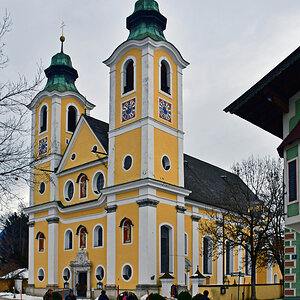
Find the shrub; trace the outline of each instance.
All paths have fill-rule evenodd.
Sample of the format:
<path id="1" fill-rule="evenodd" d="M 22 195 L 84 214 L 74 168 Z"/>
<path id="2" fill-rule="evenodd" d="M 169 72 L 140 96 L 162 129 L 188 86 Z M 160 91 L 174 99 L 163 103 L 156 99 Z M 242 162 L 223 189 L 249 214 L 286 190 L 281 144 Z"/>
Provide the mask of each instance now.
<path id="1" fill-rule="evenodd" d="M 203 295 L 199 293 L 195 295 L 192 299 L 193 300 L 200 300 L 200 299 Z"/>
<path id="2" fill-rule="evenodd" d="M 149 300 L 165 300 L 165 298 L 160 295 L 156 293 L 155 294 L 151 293 L 149 296 Z"/>
<path id="3" fill-rule="evenodd" d="M 192 297 L 189 292 L 185 291 L 183 291 L 179 294 L 178 299 L 179 300 L 192 300 Z"/>
<path id="4" fill-rule="evenodd" d="M 52 294 L 53 300 L 62 300 L 62 297 L 59 292 L 53 292 Z"/>

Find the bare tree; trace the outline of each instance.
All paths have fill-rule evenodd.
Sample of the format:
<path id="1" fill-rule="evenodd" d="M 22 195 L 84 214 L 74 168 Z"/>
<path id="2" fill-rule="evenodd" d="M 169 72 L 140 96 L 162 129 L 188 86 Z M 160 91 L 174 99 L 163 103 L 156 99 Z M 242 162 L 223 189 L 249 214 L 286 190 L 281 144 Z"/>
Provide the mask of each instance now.
<path id="1" fill-rule="evenodd" d="M 283 241 L 284 229 L 283 225 L 284 221 L 282 197 L 283 189 L 282 172 L 282 165 L 280 161 L 266 157 L 264 159 L 251 157 L 239 163 L 234 163 L 233 170 L 237 177 L 224 178 L 226 187 L 221 195 L 216 195 L 218 208 L 214 209 L 210 214 L 210 218 L 213 222 L 201 222 L 199 226 L 202 233 L 211 236 L 214 242 L 213 247 L 223 254 L 226 252 L 227 240 L 231 241 L 231 245 L 242 247 L 250 261 L 243 260 L 245 264 L 249 263 L 251 267 L 251 299 L 256 299 L 256 292 L 255 288 L 256 280 L 256 267 L 265 267 L 269 264 L 278 263 L 283 276 L 284 272 L 283 257 Z"/>
<path id="2" fill-rule="evenodd" d="M 5 44 L 3 40 L 5 36 L 11 29 L 12 23 L 9 14 L 6 12 L 0 23 L 0 70 L 2 73 L 0 81 L 0 205 L 8 206 L 12 199 L 19 199 L 18 191 L 25 182 L 29 180 L 30 158 L 29 123 L 29 115 L 26 106 L 31 100 L 36 93 L 42 80 L 42 68 L 38 67 L 37 73 L 33 81 L 29 83 L 25 77 L 20 75 L 17 81 L 11 81 L 7 79 L 4 71 L 9 61 L 7 56 L 4 52 Z"/>

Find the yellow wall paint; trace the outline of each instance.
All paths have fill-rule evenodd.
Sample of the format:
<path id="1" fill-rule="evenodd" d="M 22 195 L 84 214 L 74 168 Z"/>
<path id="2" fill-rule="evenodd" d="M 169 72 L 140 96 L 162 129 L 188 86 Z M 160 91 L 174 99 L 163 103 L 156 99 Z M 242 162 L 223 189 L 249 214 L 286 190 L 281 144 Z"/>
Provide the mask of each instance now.
<path id="1" fill-rule="evenodd" d="M 138 212 L 139 206 L 135 203 L 130 204 L 118 206 L 116 213 L 116 259 L 116 285 L 119 285 L 120 289 L 135 289 L 138 282 L 138 262 L 139 264 L 138 255 L 138 236 L 139 238 L 138 229 L 138 223 L 139 219 L 138 216 Z M 127 217 L 133 222 L 132 231 L 132 244 L 123 244 L 122 230 L 119 226 L 123 218 Z M 129 263 L 133 269 L 133 276 L 129 282 L 124 281 L 121 275 L 122 268 L 125 263 Z"/>
<path id="2" fill-rule="evenodd" d="M 130 198 L 135 197 L 139 195 L 139 190 L 135 190 L 131 191 L 123 193 L 116 194 L 116 200 L 120 200 Z"/>
<path id="3" fill-rule="evenodd" d="M 34 169 L 34 182 L 33 189 L 34 205 L 45 203 L 49 201 L 50 201 L 50 172 L 42 171 L 40 170 L 49 170 L 51 169 L 50 162 L 45 162 L 47 163 L 41 164 Z M 40 189 L 40 183 L 42 182 L 46 183 L 45 184 L 45 191 L 42 195 L 39 191 Z"/>
<path id="4" fill-rule="evenodd" d="M 67 107 L 69 104 L 73 104 L 78 110 L 78 114 L 77 119 L 78 121 L 80 117 L 84 112 L 84 108 L 81 105 L 76 99 L 72 98 L 62 98 L 61 105 L 61 154 L 63 154 L 67 147 L 66 139 L 70 140 L 70 139 L 72 135 L 71 133 L 67 132 L 67 127 L 66 123 L 67 119 Z"/>
<path id="5" fill-rule="evenodd" d="M 36 117 L 35 122 L 35 138 L 36 136 L 35 145 L 35 159 L 39 159 L 51 153 L 51 128 L 52 108 L 52 104 L 51 99 L 47 97 L 48 98 L 44 98 L 36 108 L 35 113 Z M 45 104 L 49 105 L 48 106 L 47 115 L 47 129 L 45 133 L 39 134 L 39 126 L 40 118 L 39 114 L 40 112 L 40 108 Z M 44 138 L 47 137 L 48 139 L 48 152 L 44 155 L 38 156 L 38 148 L 39 140 Z"/>
<path id="6" fill-rule="evenodd" d="M 38 217 L 48 216 L 48 211 L 44 211 L 40 212 L 34 213 L 34 218 L 40 218 Z"/>
<path id="7" fill-rule="evenodd" d="M 84 122 L 76 140 L 70 152 L 69 156 L 66 161 L 65 165 L 63 169 L 64 170 L 77 166 L 105 157 L 101 154 L 95 154 L 91 152 L 94 145 L 97 145 L 99 153 L 105 151 L 97 140 L 95 136 L 85 121 Z M 72 153 L 76 153 L 76 158 L 72 162 L 71 157 Z"/>
<path id="8" fill-rule="evenodd" d="M 169 54 L 163 50 L 159 49 L 154 51 L 154 118 L 159 121 L 169 126 L 178 129 L 178 121 L 177 114 L 178 105 L 177 101 L 178 97 L 177 86 L 177 66 L 174 62 Z M 159 92 L 159 69 L 160 71 L 159 65 L 159 61 L 161 57 L 166 57 L 171 65 L 172 71 L 172 98 L 166 95 Z M 172 104 L 172 123 L 159 118 L 159 112 L 158 108 L 159 98 L 166 100 Z"/>
<path id="9" fill-rule="evenodd" d="M 79 225 L 84 225 L 87 229 L 87 245 L 88 259 L 92 262 L 91 273 L 91 288 L 96 288 L 97 282 L 95 276 L 95 270 L 98 265 L 102 265 L 105 271 L 105 276 L 102 282 L 106 285 L 106 278 L 107 270 L 106 265 L 107 257 L 107 253 L 106 249 L 107 245 L 107 226 L 106 215 L 102 218 L 68 224 L 59 223 L 59 250 L 58 263 L 59 267 L 58 272 L 59 287 L 62 288 L 64 280 L 62 276 L 64 268 L 69 266 L 71 261 L 76 260 L 76 253 L 80 251 L 79 246 L 79 238 L 77 234 L 76 236 L 76 231 Z M 103 239 L 104 243 L 102 248 L 95 247 L 93 247 L 93 231 L 96 225 L 101 224 L 103 228 Z M 66 229 L 71 229 L 73 232 L 73 250 L 64 250 L 64 237 Z M 71 287 L 71 281 L 70 284 Z"/>
<path id="10" fill-rule="evenodd" d="M 141 127 L 131 131 L 115 137 L 115 173 L 114 171 L 115 179 L 115 185 L 140 179 L 141 175 Z M 127 154 L 131 155 L 133 159 L 133 163 L 130 169 L 126 172 L 123 168 L 123 159 Z"/>
<path id="11" fill-rule="evenodd" d="M 157 129 L 154 129 L 154 144 L 155 162 L 154 167 L 155 165 L 155 179 L 169 183 L 174 185 L 178 185 L 178 141 L 176 137 Z M 162 159 L 163 155 L 167 155 L 169 157 L 171 164 L 171 168 L 167 171 L 164 170 L 162 164 Z"/>
<path id="12" fill-rule="evenodd" d="M 34 255 L 35 259 L 34 268 L 34 273 L 35 287 L 38 288 L 45 288 L 48 283 L 48 271 L 47 273 L 48 267 L 48 242 L 49 238 L 48 233 L 48 222 L 46 221 L 41 221 L 39 222 L 35 222 L 34 231 Z M 38 239 L 36 239 L 36 236 L 38 232 L 40 232 L 44 233 L 45 237 L 44 252 L 39 252 L 38 249 Z M 43 282 L 39 281 L 38 277 L 38 270 L 41 268 L 45 269 L 44 270 L 44 274 L 45 276 Z"/>
<path id="13" fill-rule="evenodd" d="M 107 179 L 107 167 L 104 165 L 99 165 L 97 166 L 96 166 L 81 170 L 68 175 L 66 175 L 59 177 L 59 199 L 62 203 L 62 204 L 66 206 L 84 202 L 89 200 L 98 199 L 100 195 L 98 195 L 94 194 L 92 186 L 93 182 L 93 177 L 95 173 L 99 170 L 100 170 L 104 173 L 105 177 L 105 185 L 106 187 Z M 87 198 L 79 200 L 79 183 L 75 183 L 78 177 L 81 173 L 84 173 L 87 177 L 88 179 Z M 74 191 L 74 195 L 71 201 L 66 201 L 64 197 L 64 192 L 63 194 L 65 184 L 70 178 L 74 183 L 75 187 Z"/>
<path id="14" fill-rule="evenodd" d="M 142 86 L 142 62 L 141 64 L 142 51 L 138 49 L 132 49 L 125 53 L 116 65 L 116 86 L 115 119 L 115 127 L 118 128 L 124 125 L 129 124 L 141 118 Z M 136 91 L 122 98 L 121 97 L 121 71 L 122 65 L 128 56 L 133 56 L 136 60 Z M 136 98 L 136 116 L 135 118 L 122 123 L 121 120 L 121 103 L 132 98 Z"/>

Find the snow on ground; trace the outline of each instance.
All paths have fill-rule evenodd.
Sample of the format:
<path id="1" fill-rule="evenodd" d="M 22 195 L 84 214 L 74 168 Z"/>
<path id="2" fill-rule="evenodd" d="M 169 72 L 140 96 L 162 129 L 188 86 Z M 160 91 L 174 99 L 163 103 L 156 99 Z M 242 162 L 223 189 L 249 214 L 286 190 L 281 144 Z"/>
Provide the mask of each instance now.
<path id="1" fill-rule="evenodd" d="M 15 297 L 16 298 L 12 298 L 14 297 L 14 294 L 12 293 L 0 293 L 0 298 L 13 299 L 20 300 L 21 299 L 21 295 L 20 294 L 16 294 Z M 24 294 L 22 294 L 22 300 L 42 300 L 43 298 L 44 297 L 32 296 Z"/>

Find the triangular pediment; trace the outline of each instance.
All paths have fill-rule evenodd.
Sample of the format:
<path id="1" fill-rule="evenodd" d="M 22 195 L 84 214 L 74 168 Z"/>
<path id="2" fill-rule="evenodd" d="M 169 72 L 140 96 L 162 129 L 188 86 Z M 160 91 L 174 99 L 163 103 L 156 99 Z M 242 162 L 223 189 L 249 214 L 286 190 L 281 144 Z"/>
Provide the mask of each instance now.
<path id="1" fill-rule="evenodd" d="M 108 153 L 108 139 L 107 135 L 108 131 L 108 124 L 99 120 L 93 118 L 85 115 L 82 115 L 74 132 L 71 138 L 67 148 L 63 156 L 60 164 L 58 168 L 57 173 L 64 171 L 83 165 L 93 162 L 102 158 L 107 157 Z"/>

